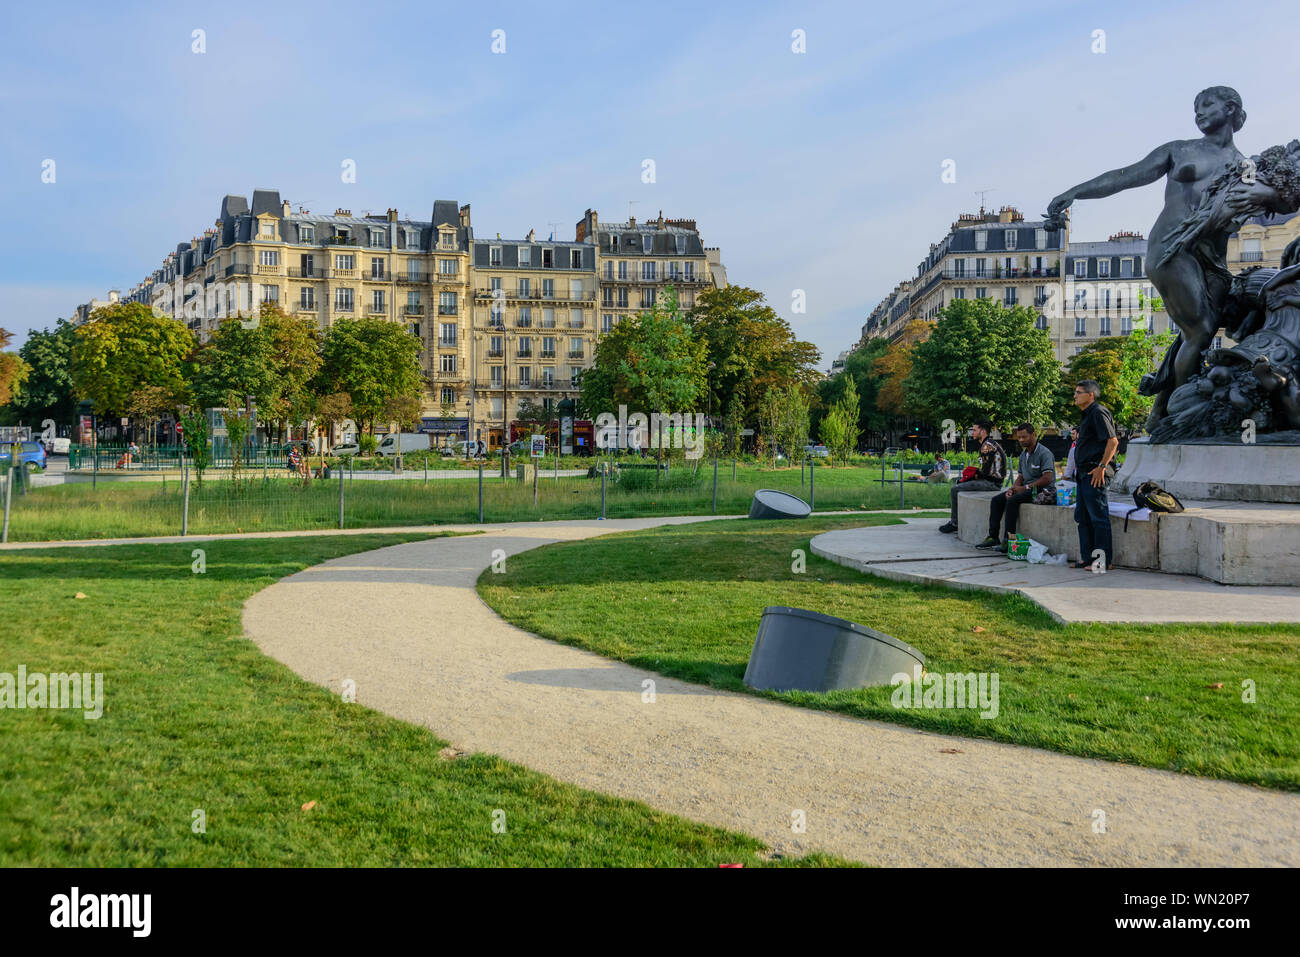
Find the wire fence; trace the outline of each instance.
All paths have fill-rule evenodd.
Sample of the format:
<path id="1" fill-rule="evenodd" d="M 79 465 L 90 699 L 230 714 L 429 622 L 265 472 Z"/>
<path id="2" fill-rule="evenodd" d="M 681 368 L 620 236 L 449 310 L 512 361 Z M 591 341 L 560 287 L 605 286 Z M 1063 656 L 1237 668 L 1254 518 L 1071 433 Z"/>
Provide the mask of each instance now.
<path id="1" fill-rule="evenodd" d="M 869 468 L 790 467 L 773 470 L 737 467 L 729 460 L 708 460 L 659 470 L 655 465 L 611 467 L 606 463 L 577 476 L 535 475 L 531 465 L 513 467 L 504 478 L 499 469 L 464 470 L 463 477 L 430 478 L 417 471 L 385 479 L 365 478 L 365 473 L 331 469 L 327 478 L 290 477 L 285 471 L 247 467 L 240 478 L 198 476 L 189 468 L 178 478 L 162 472 L 150 481 L 72 481 L 40 487 L 5 476 L 5 534 L 7 541 L 40 541 L 397 526 L 747 513 L 755 490 L 768 487 L 800 496 L 818 511 L 948 507 L 948 486 L 910 480 Z"/>

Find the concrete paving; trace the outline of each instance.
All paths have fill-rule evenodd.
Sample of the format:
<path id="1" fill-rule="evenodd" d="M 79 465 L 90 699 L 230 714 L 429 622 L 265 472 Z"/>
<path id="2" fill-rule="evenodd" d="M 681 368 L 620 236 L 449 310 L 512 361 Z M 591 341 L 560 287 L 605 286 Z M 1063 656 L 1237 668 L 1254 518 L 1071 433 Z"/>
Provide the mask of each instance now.
<path id="1" fill-rule="evenodd" d="M 244 632 L 267 653 L 306 678 L 338 693 L 350 678 L 358 703 L 427 728 L 463 751 L 492 753 L 579 786 L 634 800 L 695 820 L 752 834 L 782 853 L 829 852 L 880 865 L 1117 866 L 1300 866 L 1300 795 L 865 721 L 677 681 L 534 636 L 505 623 L 479 600 L 474 585 L 499 548 L 508 556 L 547 543 L 684 520 L 682 518 L 518 525 L 482 536 L 435 539 L 341 557 L 284 579 L 250 598 L 244 609 Z M 530 810 L 504 807 L 509 816 Z"/>
<path id="2" fill-rule="evenodd" d="M 1166 623 L 1300 623 L 1300 587 L 1223 585 L 1194 576 L 1116 568 L 1100 574 L 1059 565 L 1032 565 L 987 552 L 938 531 L 941 519 L 906 519 L 907 524 L 832 531 L 812 538 L 812 553 L 866 573 L 898 581 L 937 584 L 950 587 L 1021 594 L 1041 606 L 1060 622 Z"/>

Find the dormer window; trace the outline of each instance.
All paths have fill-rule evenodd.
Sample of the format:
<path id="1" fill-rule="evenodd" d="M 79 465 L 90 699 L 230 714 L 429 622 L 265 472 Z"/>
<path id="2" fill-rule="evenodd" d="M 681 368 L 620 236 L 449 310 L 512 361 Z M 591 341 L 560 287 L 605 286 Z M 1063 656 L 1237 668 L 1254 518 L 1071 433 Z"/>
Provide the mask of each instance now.
<path id="1" fill-rule="evenodd" d="M 1013 250 L 1017 249 L 1017 230 L 1005 230 L 1005 249 L 1009 250 Z"/>
<path id="2" fill-rule="evenodd" d="M 314 232 L 314 225 L 308 224 L 299 224 L 298 229 L 299 241 L 302 243 L 312 243 L 315 241 Z"/>
<path id="3" fill-rule="evenodd" d="M 686 238 L 685 234 L 676 234 L 676 250 L 678 254 L 684 254 L 686 251 Z"/>
<path id="4" fill-rule="evenodd" d="M 531 267 L 531 247 L 527 246 L 518 246 L 518 265 L 521 267 Z"/>
<path id="5" fill-rule="evenodd" d="M 405 231 L 406 235 L 406 247 L 409 249 L 418 248 L 419 244 L 419 234 L 417 230 L 412 229 L 408 229 Z"/>
<path id="6" fill-rule="evenodd" d="M 369 232 L 369 242 L 371 248 L 378 248 L 383 246 L 383 234 L 382 230 L 372 229 Z"/>
<path id="7" fill-rule="evenodd" d="M 644 254 L 648 254 L 652 252 L 653 246 L 653 241 L 652 234 L 648 233 L 644 233 L 642 236 L 642 250 Z"/>
<path id="8" fill-rule="evenodd" d="M 617 234 L 611 234 L 610 239 L 610 246 L 611 252 L 616 253 L 619 248 L 619 238 Z"/>
<path id="9" fill-rule="evenodd" d="M 273 239 L 275 236 L 275 227 L 273 221 L 263 221 L 261 228 L 261 236 L 264 238 L 269 238 Z"/>
<path id="10" fill-rule="evenodd" d="M 498 246 L 491 246 L 489 253 L 489 265 L 494 266 L 502 266 L 502 247 Z M 443 238 L 445 244 L 446 235 L 444 233 Z"/>
<path id="11" fill-rule="evenodd" d="M 445 230 L 440 232 L 440 244 L 441 248 L 448 249 L 454 248 L 454 232 L 450 230 Z"/>

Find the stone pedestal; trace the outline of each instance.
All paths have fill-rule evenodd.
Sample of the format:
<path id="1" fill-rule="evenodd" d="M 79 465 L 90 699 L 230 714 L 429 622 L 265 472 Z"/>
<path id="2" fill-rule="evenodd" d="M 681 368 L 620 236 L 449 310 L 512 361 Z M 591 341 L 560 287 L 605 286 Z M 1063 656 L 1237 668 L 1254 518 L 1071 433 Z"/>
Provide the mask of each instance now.
<path id="1" fill-rule="evenodd" d="M 1111 498 L 1130 498 L 1133 492 L 1143 481 L 1153 481 L 1182 500 L 1227 501 L 1242 503 L 1300 503 L 1300 446 L 1261 444 L 1152 444 L 1143 438 L 1128 443 L 1124 462 L 1111 487 Z"/>

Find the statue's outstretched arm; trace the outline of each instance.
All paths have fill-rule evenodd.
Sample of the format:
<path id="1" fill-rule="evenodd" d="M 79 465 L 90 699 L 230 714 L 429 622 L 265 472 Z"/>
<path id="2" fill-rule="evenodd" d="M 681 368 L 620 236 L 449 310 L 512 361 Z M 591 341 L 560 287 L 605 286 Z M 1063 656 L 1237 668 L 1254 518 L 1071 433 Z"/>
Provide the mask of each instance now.
<path id="1" fill-rule="evenodd" d="M 1104 198 L 1125 190 L 1151 184 L 1170 171 L 1173 164 L 1173 143 L 1166 143 L 1153 151 L 1137 163 L 1105 172 L 1068 190 L 1053 199 L 1048 208 L 1048 218 L 1056 218 L 1077 199 Z"/>

